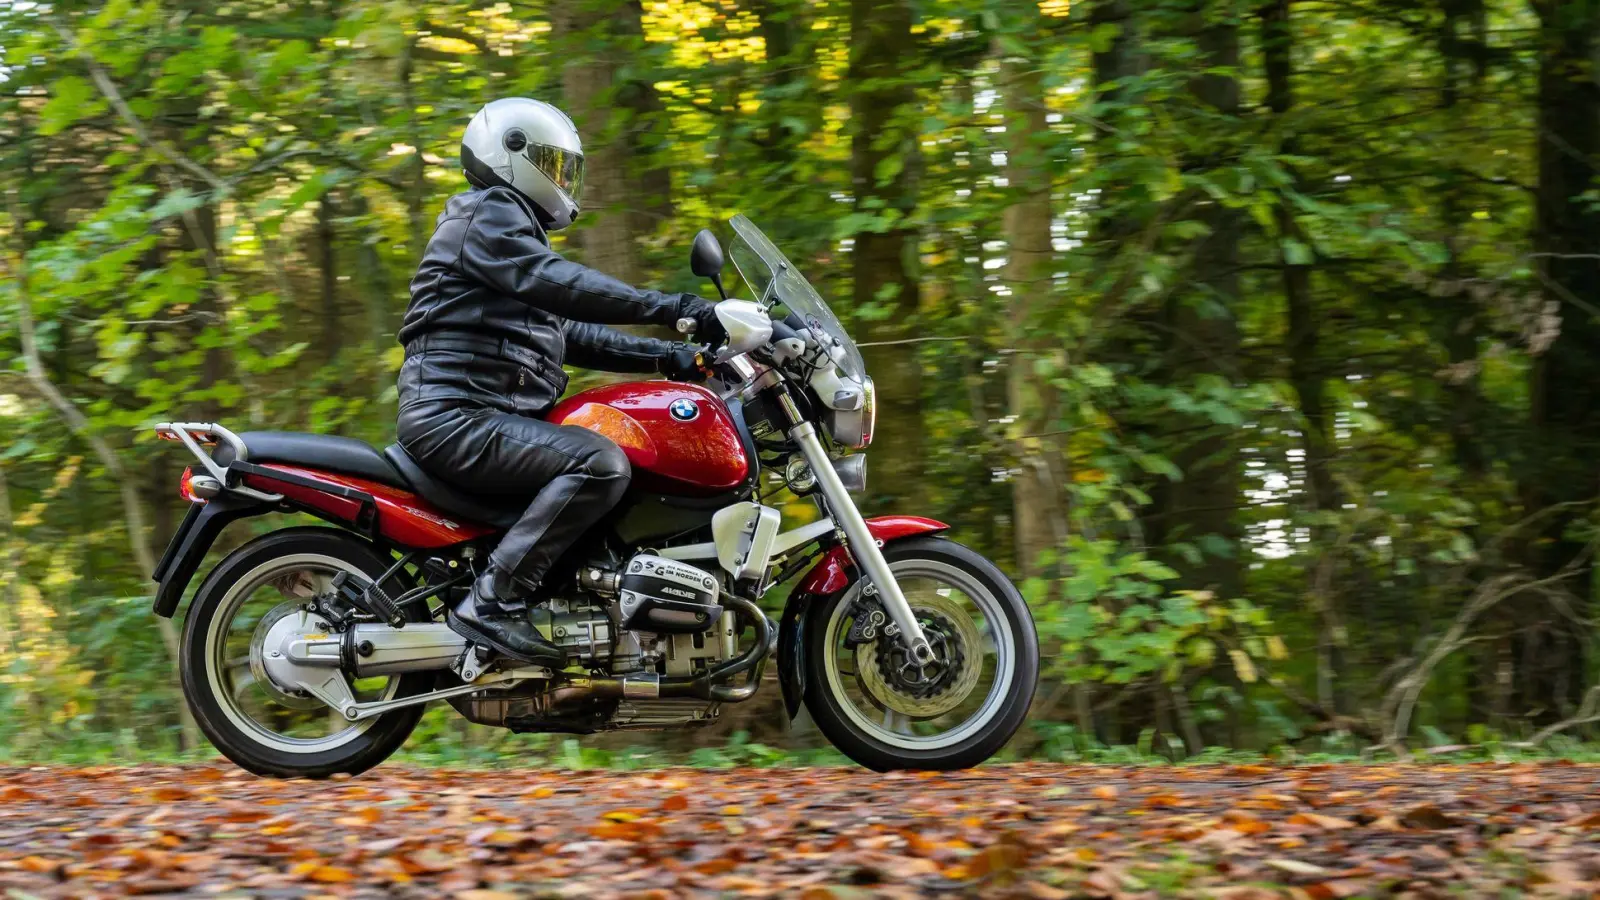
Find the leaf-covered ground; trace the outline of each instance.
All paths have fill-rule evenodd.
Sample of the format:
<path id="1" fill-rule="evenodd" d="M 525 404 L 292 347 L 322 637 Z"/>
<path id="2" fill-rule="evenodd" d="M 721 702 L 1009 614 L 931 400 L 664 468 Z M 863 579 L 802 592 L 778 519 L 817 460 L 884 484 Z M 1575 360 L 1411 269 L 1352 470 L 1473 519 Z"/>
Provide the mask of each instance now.
<path id="1" fill-rule="evenodd" d="M 658 770 L 643 773 L 453 772 L 388 767 L 355 779 L 314 782 L 265 781 L 223 766 L 0 769 L 0 889 L 8 898 L 116 896 L 129 893 L 262 898 L 395 896 L 503 900 L 519 897 L 758 895 L 821 897 L 964 895 L 1053 898 L 1153 896 L 1338 898 L 1360 896 L 1590 896 L 1600 889 L 1600 768 L 1585 765 L 1488 765 L 1151 768 L 1003 765 L 955 775 L 875 774 L 857 769 Z"/>

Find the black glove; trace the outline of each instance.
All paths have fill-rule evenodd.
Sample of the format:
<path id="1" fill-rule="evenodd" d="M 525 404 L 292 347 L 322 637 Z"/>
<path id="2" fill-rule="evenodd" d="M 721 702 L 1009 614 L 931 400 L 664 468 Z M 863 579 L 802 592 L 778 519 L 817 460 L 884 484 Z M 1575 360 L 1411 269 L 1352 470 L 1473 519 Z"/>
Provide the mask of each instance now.
<path id="1" fill-rule="evenodd" d="M 696 341 L 707 344 L 713 348 L 721 347 L 728 335 L 715 314 L 715 304 L 692 294 L 684 294 L 679 303 L 679 318 L 693 319 L 696 324 L 694 335 Z"/>
<path id="2" fill-rule="evenodd" d="M 698 349 L 688 344 L 674 343 L 666 354 L 658 358 L 657 363 L 658 371 L 671 380 L 698 383 L 704 382 L 709 374 L 697 363 Z"/>

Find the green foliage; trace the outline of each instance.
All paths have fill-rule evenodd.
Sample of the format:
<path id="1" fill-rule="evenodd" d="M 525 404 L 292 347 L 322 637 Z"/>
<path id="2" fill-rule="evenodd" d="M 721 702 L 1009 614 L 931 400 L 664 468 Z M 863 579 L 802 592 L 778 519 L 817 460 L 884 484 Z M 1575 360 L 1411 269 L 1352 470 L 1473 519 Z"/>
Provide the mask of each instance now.
<path id="1" fill-rule="evenodd" d="M 1591 183 L 1544 190 L 1551 161 L 1594 149 L 1540 153 L 1538 122 L 1593 121 L 1594 108 L 1556 108 L 1537 75 L 1565 25 L 1517 3 L 1415 4 L 1397 12 L 1287 3 L 1281 70 L 1272 70 L 1272 9 L 1184 3 L 1066 3 L 608 4 L 563 0 L 539 8 L 430 2 L 203 8 L 154 0 L 0 5 L 0 465 L 6 557 L 0 592 L 0 740 L 11 754 L 179 753 L 178 695 L 129 537 L 157 555 L 182 512 L 172 484 L 184 461 L 150 439 L 148 425 L 173 416 L 389 440 L 401 352 L 393 340 L 417 256 L 444 199 L 462 186 L 454 159 L 460 128 L 482 101 L 518 92 L 562 101 L 584 129 L 599 203 L 556 241 L 562 251 L 666 290 L 702 290 L 681 259 L 692 233 L 742 210 L 769 230 L 859 334 L 930 339 L 873 371 L 906 432 L 875 447 L 869 508 L 933 514 L 1017 573 L 1039 627 L 1046 666 L 1035 737 L 1014 752 L 1183 757 L 1185 742 L 1350 753 L 1383 739 L 1395 686 L 1497 577 L 1553 577 L 1594 538 L 1594 434 L 1581 409 L 1600 407 L 1588 283 L 1548 253 L 1598 254 L 1600 194 Z M 1528 592 L 1484 610 L 1429 675 L 1408 740 L 1503 747 L 1577 713 L 1596 674 L 1587 565 L 1556 580 L 1566 593 Z M 417 759 L 480 765 L 504 756 L 574 767 L 643 765 L 661 755 L 472 731 L 434 709 L 412 745 Z M 699 765 L 762 765 L 817 751 L 815 737 L 772 734 L 769 716 L 727 708 L 743 736 L 685 752 Z M 122 495 L 86 440 L 109 442 L 151 527 L 131 536 Z M 902 21 L 910 28 L 863 78 L 859 22 Z M 44 377 L 89 424 L 75 435 L 22 358 L 26 320 Z M 857 266 L 861 242 L 898 235 L 901 249 Z"/>

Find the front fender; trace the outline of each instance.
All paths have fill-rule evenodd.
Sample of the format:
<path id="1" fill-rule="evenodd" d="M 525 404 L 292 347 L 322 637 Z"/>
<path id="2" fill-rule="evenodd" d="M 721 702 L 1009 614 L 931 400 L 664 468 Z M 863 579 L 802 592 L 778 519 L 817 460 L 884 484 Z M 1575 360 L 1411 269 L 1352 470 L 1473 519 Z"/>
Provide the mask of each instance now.
<path id="1" fill-rule="evenodd" d="M 828 550 L 806 574 L 791 594 L 780 617 L 777 662 L 780 685 L 787 713 L 791 720 L 796 716 L 805 693 L 804 674 L 804 657 L 808 614 L 814 603 L 846 589 L 854 578 L 854 566 L 844 546 L 835 546 Z M 913 516 L 885 516 L 866 519 L 868 530 L 881 547 L 895 540 L 947 531 L 950 526 L 937 520 Z"/>

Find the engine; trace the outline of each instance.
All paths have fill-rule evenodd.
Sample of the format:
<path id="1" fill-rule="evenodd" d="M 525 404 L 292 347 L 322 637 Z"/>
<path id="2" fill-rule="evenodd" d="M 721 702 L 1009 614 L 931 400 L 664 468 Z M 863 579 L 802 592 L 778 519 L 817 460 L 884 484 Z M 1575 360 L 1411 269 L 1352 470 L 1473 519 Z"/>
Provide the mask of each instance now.
<path id="1" fill-rule="evenodd" d="M 556 598 L 529 612 L 529 616 L 538 631 L 566 652 L 569 664 L 577 664 L 587 668 L 613 670 L 616 627 L 603 604 L 582 599 L 566 599 Z"/>
<path id="2" fill-rule="evenodd" d="M 718 703 L 700 700 L 660 698 L 651 688 L 659 677 L 696 675 L 738 654 L 735 617 L 719 603 L 720 589 L 717 575 L 681 562 L 649 554 L 637 554 L 618 569 L 587 567 L 579 573 L 577 596 L 552 599 L 529 613 L 536 629 L 566 652 L 569 663 L 601 674 L 623 677 L 628 686 L 622 700 L 597 698 L 579 677 L 554 686 L 540 681 L 518 690 L 461 697 L 450 701 L 464 716 L 475 722 L 520 730 L 588 732 L 621 728 L 666 727 L 708 723 L 717 717 Z"/>

